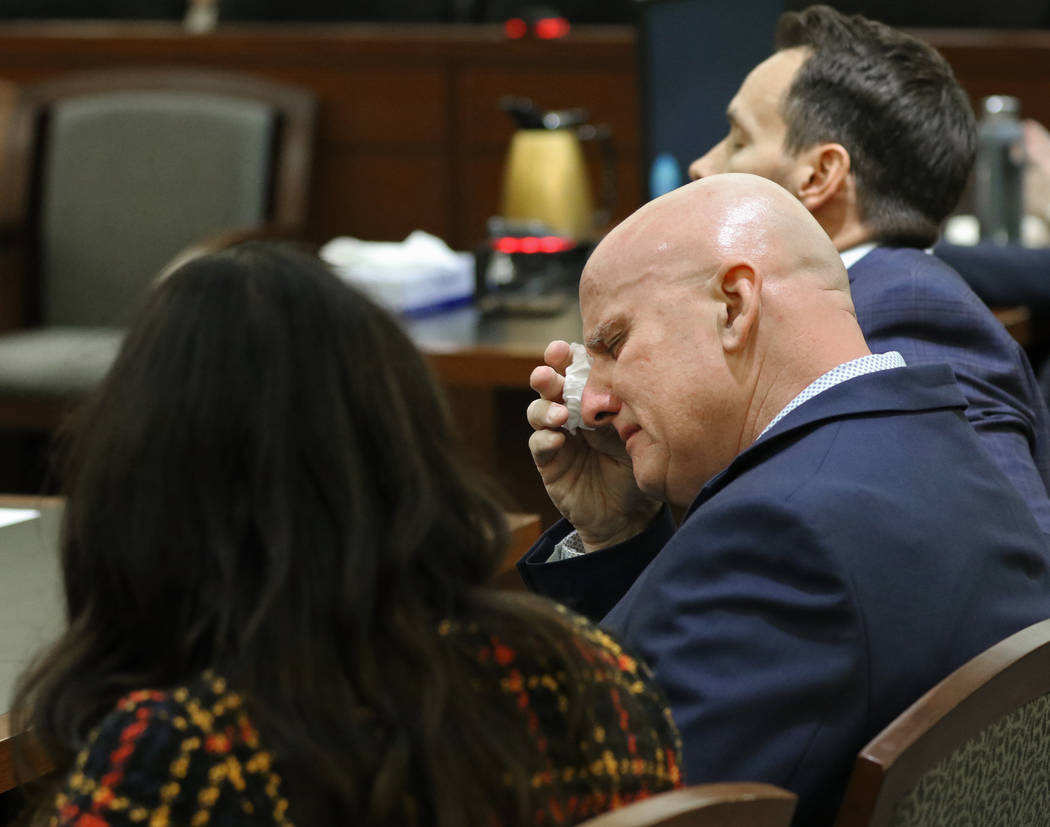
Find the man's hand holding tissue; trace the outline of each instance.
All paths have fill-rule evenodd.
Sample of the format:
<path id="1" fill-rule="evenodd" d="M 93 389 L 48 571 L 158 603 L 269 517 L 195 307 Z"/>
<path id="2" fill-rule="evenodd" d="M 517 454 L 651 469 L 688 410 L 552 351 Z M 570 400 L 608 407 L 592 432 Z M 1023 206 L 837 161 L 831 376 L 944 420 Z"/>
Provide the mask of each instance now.
<path id="1" fill-rule="evenodd" d="M 616 431 L 609 426 L 591 430 L 585 422 L 577 431 L 577 422 L 570 423 L 570 406 L 579 411 L 578 400 L 566 399 L 566 373 L 570 373 L 570 391 L 572 383 L 573 351 L 568 343 L 559 340 L 549 343 L 544 354 L 545 364 L 533 369 L 529 384 L 540 396 L 528 406 L 527 418 L 534 431 L 529 440 L 530 451 L 552 502 L 577 531 L 588 552 L 623 542 L 641 532 L 660 508 L 660 504 L 644 495 L 636 484 L 630 459 Z M 577 369 L 582 351 L 577 347 Z M 580 383 L 573 396 L 583 390 Z"/>

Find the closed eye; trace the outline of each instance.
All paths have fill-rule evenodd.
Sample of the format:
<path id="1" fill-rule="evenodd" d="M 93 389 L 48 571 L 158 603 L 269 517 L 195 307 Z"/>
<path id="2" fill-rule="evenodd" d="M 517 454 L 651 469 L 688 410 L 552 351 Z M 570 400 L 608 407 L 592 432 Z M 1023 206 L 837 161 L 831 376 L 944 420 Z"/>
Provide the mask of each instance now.
<path id="1" fill-rule="evenodd" d="M 617 358 L 627 338 L 629 330 L 629 321 L 622 316 L 617 316 L 598 325 L 593 332 L 585 341 L 585 346 L 592 357 L 607 355 L 611 358 Z"/>
<path id="2" fill-rule="evenodd" d="M 626 339 L 626 333 L 616 333 L 607 340 L 605 344 L 605 350 L 611 358 L 616 359 L 622 349 Z"/>

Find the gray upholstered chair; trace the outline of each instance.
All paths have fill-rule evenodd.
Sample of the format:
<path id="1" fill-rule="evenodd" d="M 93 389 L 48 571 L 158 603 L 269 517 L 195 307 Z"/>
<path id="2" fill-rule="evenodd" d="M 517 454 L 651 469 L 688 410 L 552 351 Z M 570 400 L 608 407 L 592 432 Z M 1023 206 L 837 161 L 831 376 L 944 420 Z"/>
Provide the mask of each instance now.
<path id="1" fill-rule="evenodd" d="M 317 104 L 312 92 L 238 73 L 198 70 L 137 67 L 85 72 L 5 90 L 0 101 L 0 331 L 0 429 L 52 430 L 68 407 L 103 377 L 121 341 L 121 330 L 164 265 L 189 246 L 227 235 L 251 234 L 266 226 L 281 237 L 299 235 L 305 223 Z"/>
<path id="2" fill-rule="evenodd" d="M 624 806 L 580 823 L 577 827 L 789 827 L 797 800 L 796 794 L 768 784 L 743 782 L 696 785 L 685 789 L 665 792 Z"/>
<path id="3" fill-rule="evenodd" d="M 1020 631 L 959 668 L 912 705 L 861 751 L 856 763 L 835 827 L 1028 827 L 1050 823 L 1050 619 Z"/>

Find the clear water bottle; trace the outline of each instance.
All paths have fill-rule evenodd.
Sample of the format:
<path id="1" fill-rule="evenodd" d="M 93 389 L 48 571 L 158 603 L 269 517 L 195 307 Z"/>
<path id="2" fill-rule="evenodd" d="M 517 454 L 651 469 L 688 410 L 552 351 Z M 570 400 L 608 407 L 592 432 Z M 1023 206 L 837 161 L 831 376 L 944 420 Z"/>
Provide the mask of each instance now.
<path id="1" fill-rule="evenodd" d="M 668 152 L 661 152 L 653 159 L 649 176 L 650 199 L 654 199 L 663 195 L 682 185 L 683 181 L 682 171 L 674 155 Z"/>
<path id="2" fill-rule="evenodd" d="M 1023 211 L 1025 156 L 1023 130 L 1019 119 L 1020 101 L 1014 97 L 997 95 L 984 98 L 981 103 L 981 117 L 978 127 L 978 142 L 975 189 L 976 207 L 981 240 L 1002 244 L 1020 242 Z"/>

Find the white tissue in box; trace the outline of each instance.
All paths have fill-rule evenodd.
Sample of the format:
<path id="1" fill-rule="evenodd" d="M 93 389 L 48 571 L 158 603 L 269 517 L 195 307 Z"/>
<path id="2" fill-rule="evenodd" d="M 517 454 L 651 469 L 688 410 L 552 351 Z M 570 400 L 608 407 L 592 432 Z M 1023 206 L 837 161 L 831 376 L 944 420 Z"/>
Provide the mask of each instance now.
<path id="1" fill-rule="evenodd" d="M 417 315 L 470 301 L 474 291 L 474 258 L 472 254 L 454 252 L 439 239 L 422 231 L 415 231 L 402 242 L 372 242 L 346 237 L 333 239 L 321 248 L 320 255 L 343 278 L 389 308 L 410 315 Z"/>

